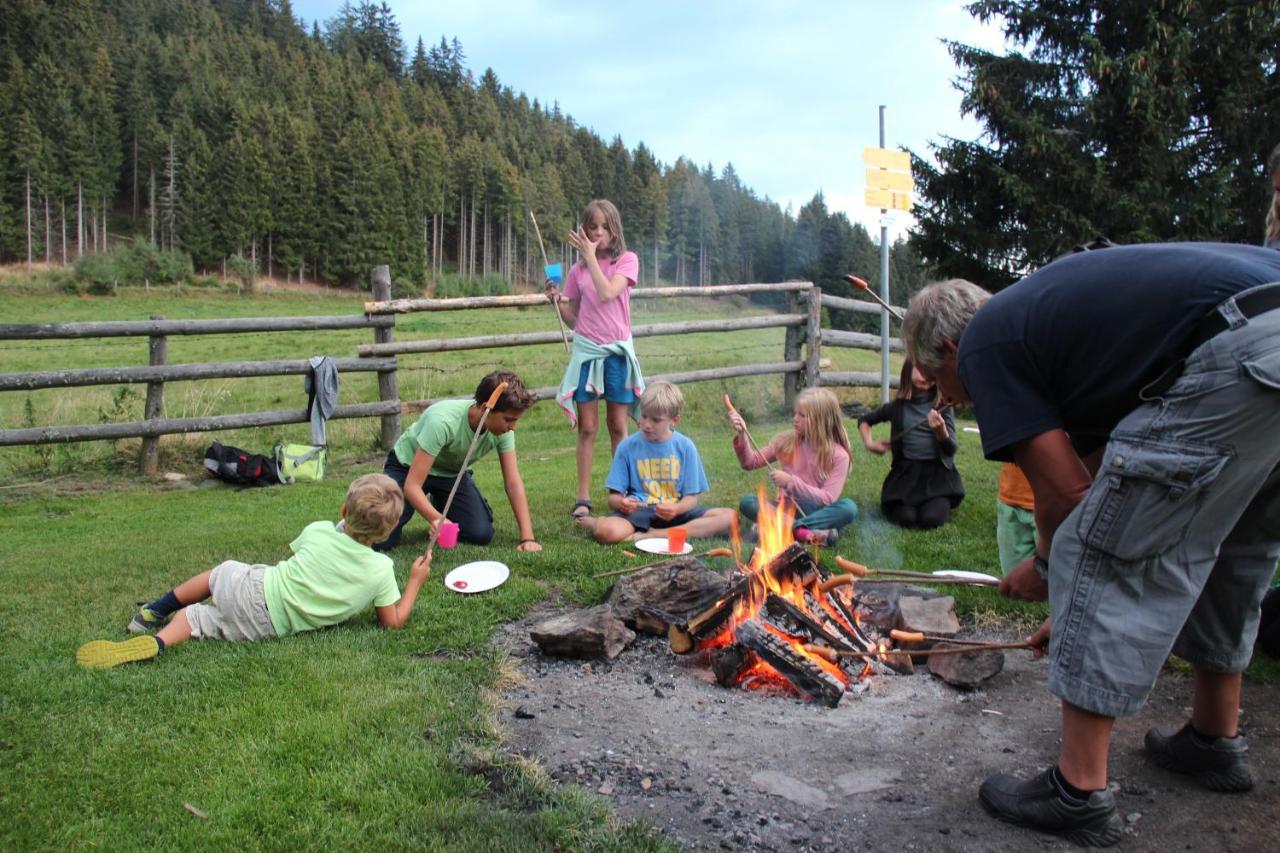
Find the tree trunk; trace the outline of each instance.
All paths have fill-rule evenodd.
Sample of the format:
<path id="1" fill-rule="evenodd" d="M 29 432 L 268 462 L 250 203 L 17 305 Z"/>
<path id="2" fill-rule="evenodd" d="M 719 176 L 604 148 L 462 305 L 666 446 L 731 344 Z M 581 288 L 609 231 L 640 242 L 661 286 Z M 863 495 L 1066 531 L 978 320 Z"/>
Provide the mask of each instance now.
<path id="1" fill-rule="evenodd" d="M 465 205 L 465 199 L 460 195 L 459 223 L 458 244 L 457 269 L 460 276 L 465 273 L 466 242 L 465 237 L 466 232 Z"/>
<path id="2" fill-rule="evenodd" d="M 149 168 L 149 200 L 148 209 L 150 242 L 156 246 L 156 189 L 154 165 Z"/>
<path id="3" fill-rule="evenodd" d="M 132 157 L 133 161 L 132 174 L 132 218 L 136 224 L 139 212 L 138 205 L 138 139 L 136 130 L 133 135 Z"/>
<path id="4" fill-rule="evenodd" d="M 26 264 L 28 272 L 31 270 L 33 258 L 33 236 L 31 202 L 31 181 L 30 170 L 25 171 L 25 200 L 26 222 L 27 260 Z"/>
<path id="5" fill-rule="evenodd" d="M 51 216 L 49 200 L 49 196 L 47 192 L 44 195 L 45 221 L 44 235 L 45 245 L 45 261 L 47 265 L 51 263 L 51 248 L 52 244 L 51 221 Z"/>
<path id="6" fill-rule="evenodd" d="M 61 257 L 62 265 L 66 267 L 67 261 L 67 246 L 66 223 L 65 198 L 61 198 L 60 201 L 61 212 L 60 216 L 61 230 L 61 239 L 60 243 L 61 249 Z"/>
<path id="7" fill-rule="evenodd" d="M 77 180 L 77 258 L 81 257 L 83 253 L 84 236 L 83 211 L 83 195 L 81 183 Z"/>

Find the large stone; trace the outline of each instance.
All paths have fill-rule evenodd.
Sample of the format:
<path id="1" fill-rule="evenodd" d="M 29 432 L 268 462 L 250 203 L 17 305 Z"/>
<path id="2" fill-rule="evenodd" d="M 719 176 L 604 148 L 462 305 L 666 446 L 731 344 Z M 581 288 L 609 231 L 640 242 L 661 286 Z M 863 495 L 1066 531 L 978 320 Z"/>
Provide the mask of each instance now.
<path id="1" fill-rule="evenodd" d="M 1005 659 L 1003 651 L 996 649 L 985 649 L 961 654 L 932 655 L 928 656 L 928 667 L 930 672 L 952 686 L 967 689 L 973 689 L 1002 671 Z M 944 642 L 934 648 L 949 647 Z"/>
<path id="2" fill-rule="evenodd" d="M 928 598 L 903 595 L 898 601 L 900 616 L 900 626 L 903 630 L 920 632 L 931 635 L 951 637 L 958 633 L 960 626 L 954 611 L 954 599 L 951 595 Z"/>
<path id="3" fill-rule="evenodd" d="M 724 594 L 728 584 L 724 578 L 709 569 L 698 558 L 684 557 L 640 570 L 617 581 L 609 591 L 605 601 L 613 608 L 613 613 L 629 627 L 640 632 L 666 636 L 667 622 L 661 614 L 685 615 L 702 610 L 714 603 Z"/>
<path id="4" fill-rule="evenodd" d="M 617 618 L 607 603 L 589 609 L 570 612 L 547 620 L 534 627 L 529 634 L 544 655 L 559 657 L 612 660 L 634 641 L 636 635 Z"/>

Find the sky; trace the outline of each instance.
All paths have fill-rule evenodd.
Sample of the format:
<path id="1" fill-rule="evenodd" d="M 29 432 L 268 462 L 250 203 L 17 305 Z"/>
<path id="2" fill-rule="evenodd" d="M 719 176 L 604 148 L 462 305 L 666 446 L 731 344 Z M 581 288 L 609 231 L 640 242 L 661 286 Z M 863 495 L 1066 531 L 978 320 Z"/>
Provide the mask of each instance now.
<path id="1" fill-rule="evenodd" d="M 618 135 L 632 151 L 641 141 L 669 166 L 679 155 L 719 172 L 730 162 L 744 185 L 795 211 L 821 191 L 828 206 L 865 225 L 878 240 L 882 214 L 863 205 L 865 178 L 862 150 L 879 145 L 879 106 L 885 105 L 885 145 L 925 156 L 946 138 L 977 139 L 981 125 L 961 114 L 956 67 L 941 40 L 948 39 L 1001 52 L 1004 40 L 996 24 L 980 24 L 955 0 L 832 0 L 800 3 L 763 0 L 648 0 L 644 3 L 572 3 L 561 0 L 388 0 L 410 55 L 420 35 L 428 48 L 444 37 L 460 40 L 468 67 L 477 78 L 490 66 L 504 85 L 546 104 L 553 103 L 608 142 Z M 331 19 L 343 0 L 293 0 L 294 13 L 306 23 Z M 891 241 L 903 235 L 912 220 L 904 213 L 889 214 Z"/>

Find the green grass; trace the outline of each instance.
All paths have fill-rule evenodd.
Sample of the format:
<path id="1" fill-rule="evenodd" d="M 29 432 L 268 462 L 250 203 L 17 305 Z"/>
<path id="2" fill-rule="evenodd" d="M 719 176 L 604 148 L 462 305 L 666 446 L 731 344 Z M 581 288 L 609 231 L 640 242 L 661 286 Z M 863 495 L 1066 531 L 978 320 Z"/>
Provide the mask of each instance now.
<path id="1" fill-rule="evenodd" d="M 555 787 L 536 767 L 505 756 L 498 693 L 515 670 L 490 642 L 496 629 L 543 601 L 595 604 L 610 582 L 590 575 L 634 562 L 615 549 L 595 545 L 571 524 L 574 435 L 552 405 L 543 403 L 523 418 L 518 435 L 519 457 L 543 554 L 516 554 L 518 534 L 492 458 L 476 467 L 477 482 L 494 505 L 498 535 L 492 547 L 441 551 L 409 625 L 399 633 L 381 630 L 370 612 L 336 628 L 258 644 L 188 643 L 149 663 L 103 672 L 79 670 L 72 659 L 76 646 L 91 639 L 121 637 L 136 600 L 153 596 L 226 558 L 271 563 L 288 555 L 288 542 L 312 519 L 335 518 L 350 478 L 381 466 L 372 420 L 334 449 L 334 468 L 323 482 L 238 492 L 224 487 L 185 490 L 127 475 L 128 448 L 106 458 L 69 456 L 62 478 L 41 485 L 13 476 L 48 477 L 36 459 L 5 460 L 6 484 L 0 491 L 0 755 L 0 848 L 416 848 L 457 850 L 654 849 L 663 846 L 651 829 L 613 820 L 605 802 L 579 789 Z M 970 494 L 948 525 L 931 532 L 905 532 L 882 522 L 875 506 L 889 459 L 857 452 L 846 492 L 863 510 L 837 552 L 877 567 L 921 569 L 952 567 L 997 572 L 994 499 L 998 466 L 982 461 L 977 436 L 961 431 L 958 463 Z M 727 389 L 744 410 L 759 441 L 784 427 L 779 377 L 688 386 L 689 407 L 679 428 L 697 441 L 714 490 L 703 503 L 732 506 L 762 478 L 737 469 L 718 396 Z M 357 296 L 292 296 L 171 300 L 159 311 L 172 317 L 350 312 Z M 60 297 L 0 294 L 0 312 L 34 320 L 146 316 L 157 305 L 155 292 L 102 300 L 90 310 Z M 1045 608 L 1003 600 L 989 590 L 957 588 L 957 605 L 965 617 L 994 630 L 1023 631 L 1039 623 Z M 440 580 L 454 564 L 483 557 L 504 560 L 513 570 L 507 584 L 480 597 L 447 593 Z M 440 388 L 456 394 L 508 354 L 497 350 L 436 359 Z M 672 354 L 674 338 L 662 338 L 642 357 L 653 372 L 727 362 L 727 353 Z M 549 385 L 562 354 L 552 349 L 522 349 L 519 370 Z M 419 519 L 394 555 L 400 584 L 426 535 Z M 409 317 L 396 334 L 448 321 L 478 322 L 455 315 Z M 173 442 L 168 462 L 193 468 L 201 447 Z M 271 357 L 224 343 L 203 348 L 199 361 L 221 345 L 230 358 Z M 608 454 L 604 437 L 597 442 L 595 482 L 602 481 Z M 512 312 L 502 329 L 553 319 Z M 29 353 L 23 367 L 11 366 L 12 348 L 4 350 L 6 372 L 43 364 Z M 300 381 L 274 392 L 297 404 Z M 869 370 L 876 356 L 836 351 L 834 358 L 864 359 Z M 781 332 L 764 343 L 772 360 L 781 349 Z M 114 345 L 76 356 L 91 365 Z M 730 346 L 723 336 L 707 336 L 707 348 Z M 1278 668 L 1254 666 L 1252 673 L 1276 678 Z M 187 812 L 186 803 L 209 815 L 205 821 Z M 303 337 L 299 357 L 319 341 Z"/>

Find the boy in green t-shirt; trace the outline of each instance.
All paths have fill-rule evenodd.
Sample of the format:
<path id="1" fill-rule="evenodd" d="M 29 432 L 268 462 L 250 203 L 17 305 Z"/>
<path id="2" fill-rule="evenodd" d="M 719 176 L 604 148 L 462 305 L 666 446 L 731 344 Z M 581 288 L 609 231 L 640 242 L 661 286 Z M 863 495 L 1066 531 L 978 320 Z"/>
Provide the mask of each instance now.
<path id="1" fill-rule="evenodd" d="M 403 595 L 397 589 L 392 559 L 371 549 L 372 543 L 384 538 L 402 514 L 403 496 L 398 484 L 381 473 L 359 477 L 350 485 L 342 511 L 343 522 L 318 521 L 308 525 L 291 544 L 293 556 L 273 566 L 249 565 L 232 559 L 194 577 L 138 610 L 126 630 L 140 635 L 158 629 L 154 636 L 140 636 L 123 642 L 95 641 L 84 644 L 76 652 L 77 663 L 90 668 L 105 668 L 156 657 L 162 650 L 191 638 L 250 641 L 283 636 L 344 622 L 373 603 L 381 626 L 399 629 L 409 620 L 420 586 L 430 574 L 430 560 L 421 556 L 413 563 Z"/>
<path id="2" fill-rule="evenodd" d="M 384 473 L 402 486 L 406 503 L 398 523 L 386 538 L 373 546 L 382 552 L 398 545 L 404 527 L 417 511 L 435 528 L 444 518 L 438 508 L 444 506 L 482 415 L 483 405 L 502 382 L 508 384 L 484 423 L 485 432 L 478 441 L 471 461 L 497 450 L 505 489 L 519 529 L 518 552 L 535 552 L 543 550 L 534 535 L 525 490 L 516 459 L 514 431 L 521 416 L 537 401 L 515 373 L 497 370 L 485 376 L 475 389 L 474 400 L 452 399 L 438 401 L 427 408 L 420 419 L 404 431 L 385 460 Z M 494 538 L 493 513 L 468 471 L 462 473 L 447 519 L 459 525 L 459 541 L 487 546 Z"/>

